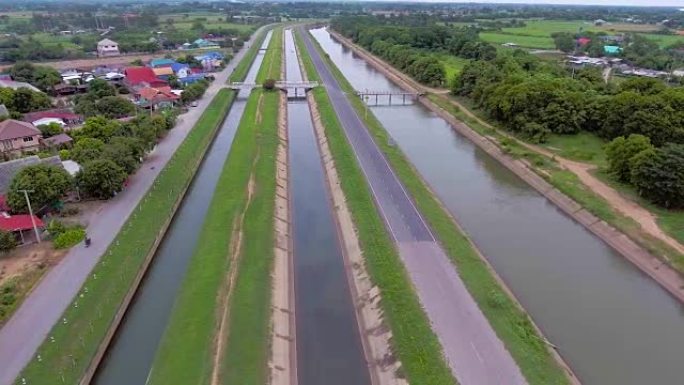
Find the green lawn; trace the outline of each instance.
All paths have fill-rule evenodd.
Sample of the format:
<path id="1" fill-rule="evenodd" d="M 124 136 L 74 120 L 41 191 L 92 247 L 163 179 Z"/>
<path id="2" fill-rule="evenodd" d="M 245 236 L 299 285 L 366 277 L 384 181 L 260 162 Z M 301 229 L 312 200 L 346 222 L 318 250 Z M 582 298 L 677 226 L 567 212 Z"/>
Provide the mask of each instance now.
<path id="1" fill-rule="evenodd" d="M 254 41 L 245 54 L 242 61 L 238 64 L 228 78 L 228 82 L 240 81 L 244 80 L 248 73 L 252 63 L 258 52 L 266 36 L 267 32 L 265 29 L 260 34 Z"/>
<path id="2" fill-rule="evenodd" d="M 547 142 L 542 145 L 563 157 L 569 159 L 593 164 L 602 167 L 607 166 L 606 161 L 605 152 L 603 148 L 606 142 L 593 133 L 586 132 L 570 135 L 563 135 L 553 134 L 549 135 Z"/>
<path id="3" fill-rule="evenodd" d="M 541 49 L 556 49 L 553 40 L 550 36 L 533 36 L 510 34 L 495 32 L 480 32 L 480 38 L 484 41 L 494 44 L 514 43 L 519 45 L 519 47 Z"/>
<path id="4" fill-rule="evenodd" d="M 461 58 L 451 55 L 444 54 L 439 56 L 440 61 L 444 64 L 445 70 L 446 72 L 447 86 L 455 76 L 460 73 L 463 68 L 470 60 Z"/>
<path id="5" fill-rule="evenodd" d="M 398 176 L 411 195 L 452 261 L 458 268 L 458 272 L 497 334 L 518 364 L 530 385 L 568 384 L 568 380 L 562 368 L 557 364 L 533 327 L 526 313 L 520 310 L 496 280 L 469 240 L 431 192 L 420 176 L 397 146 L 390 145 L 389 135 L 372 113 L 365 115 L 365 107 L 360 99 L 352 97 L 351 100 L 360 117 L 365 118 L 366 124 Z M 376 251 L 372 249 L 365 253 L 372 279 L 380 287 L 383 298 L 383 309 L 394 335 L 395 346 L 410 383 L 425 384 L 449 383 L 454 381 L 444 370 L 443 361 L 435 358 L 439 347 L 431 330 L 426 329 L 424 313 L 408 299 L 416 297 L 412 290 L 407 290 L 410 285 L 400 262 L 396 260 L 396 252 L 386 254 L 381 258 L 375 256 Z M 363 221 L 357 224 L 363 245 L 365 232 L 363 222 L 372 220 L 368 212 L 375 212 L 374 208 L 364 207 L 360 209 L 351 204 L 353 219 Z M 367 186 L 362 178 L 348 182 L 347 200 L 353 203 L 352 195 L 365 191 L 358 186 Z M 328 57 L 328 62 L 345 91 L 350 93 L 354 90 Z M 326 126 L 326 133 L 339 131 Z M 332 134 L 328 134 L 329 143 L 333 143 Z M 343 183 L 346 177 L 340 172 Z M 348 145 L 343 138 L 338 140 Z M 374 239 L 367 242 L 375 243 Z"/>
<path id="6" fill-rule="evenodd" d="M 41 355 L 41 360 L 33 359 L 20 375 L 29 383 L 51 385 L 61 382 L 74 384 L 79 382 L 109 328 L 114 316 L 153 245 L 161 234 L 163 224 L 173 213 L 173 208 L 182 196 L 183 189 L 189 185 L 196 170 L 233 100 L 234 92 L 222 89 L 217 95 L 154 182 L 153 186 L 145 195 L 85 282 L 78 296 L 63 314 L 64 321 L 56 324 L 50 332 L 50 338 L 43 343 L 36 353 Z"/>
<path id="7" fill-rule="evenodd" d="M 209 382 L 213 368 L 216 334 L 224 310 L 219 310 L 226 294 L 230 269 L 238 269 L 229 306 L 228 331 L 220 364 L 220 384 L 266 384 L 269 340 L 268 325 L 270 317 L 270 276 L 273 248 L 273 217 L 275 186 L 275 157 L 277 142 L 278 93 L 256 90 L 250 95 L 229 155 L 225 163 L 203 226 L 202 232 L 174 308 L 170 322 L 156 356 L 149 384 L 184 384 Z M 270 62 L 280 64 L 280 49 L 271 49 L 260 68 L 260 73 L 270 68 Z M 237 255 L 232 257 L 238 264 L 231 265 L 231 247 L 236 230 L 242 230 L 242 246 Z M 281 29 L 275 29 L 269 47 L 281 47 Z M 254 181 L 254 195 L 248 200 L 247 186 L 251 176 Z"/>

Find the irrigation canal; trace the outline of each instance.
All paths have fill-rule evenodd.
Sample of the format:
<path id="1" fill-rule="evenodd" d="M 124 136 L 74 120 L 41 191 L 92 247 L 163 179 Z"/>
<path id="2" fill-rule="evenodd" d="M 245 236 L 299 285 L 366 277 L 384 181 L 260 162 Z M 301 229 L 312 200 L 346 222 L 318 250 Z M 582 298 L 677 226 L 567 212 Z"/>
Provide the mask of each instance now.
<path id="1" fill-rule="evenodd" d="M 339 240 L 333 216 L 333 209 L 327 188 L 321 155 L 314 132 L 309 105 L 305 100 L 291 100 L 287 103 L 293 243 L 297 364 L 298 385 L 370 385 L 370 378 L 364 355 Z M 285 31 L 286 73 L 287 81 L 303 81 L 291 29 Z"/>
<path id="2" fill-rule="evenodd" d="M 96 385 L 145 385 L 158 346 L 170 316 L 176 295 L 183 280 L 190 257 L 193 253 L 216 185 L 224 163 L 230 151 L 233 139 L 246 104 L 246 99 L 250 91 L 240 91 L 200 166 L 186 195 L 174 218 L 140 287 L 103 360 L 93 381 Z M 264 51 L 259 51 L 249 70 L 246 81 L 254 82 L 264 56 Z M 266 48 L 273 32 L 269 31 L 260 48 Z"/>
<path id="3" fill-rule="evenodd" d="M 684 312 L 681 304 L 653 281 L 582 226 L 574 221 L 506 168 L 452 129 L 446 122 L 420 104 L 369 107 L 392 136 L 393 141 L 400 147 L 515 294 L 547 337 L 553 342 L 585 385 L 668 385 L 681 383 L 681 365 L 684 354 Z M 370 65 L 337 42 L 322 28 L 311 32 L 356 90 L 368 89 L 402 91 L 398 87 Z"/>

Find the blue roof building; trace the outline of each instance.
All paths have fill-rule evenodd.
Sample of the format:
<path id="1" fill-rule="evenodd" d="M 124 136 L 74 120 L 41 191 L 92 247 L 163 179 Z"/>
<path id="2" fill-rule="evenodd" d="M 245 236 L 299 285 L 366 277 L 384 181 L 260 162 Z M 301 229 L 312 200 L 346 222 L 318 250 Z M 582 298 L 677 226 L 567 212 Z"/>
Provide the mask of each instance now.
<path id="1" fill-rule="evenodd" d="M 153 59 L 150 61 L 150 65 L 152 68 L 168 66 L 172 66 L 175 62 L 176 61 L 172 59 L 162 58 L 156 58 L 158 59 Z"/>
<path id="2" fill-rule="evenodd" d="M 617 55 L 621 53 L 623 49 L 618 46 L 608 45 L 606 45 L 602 48 L 604 49 L 604 53 L 608 55 Z"/>

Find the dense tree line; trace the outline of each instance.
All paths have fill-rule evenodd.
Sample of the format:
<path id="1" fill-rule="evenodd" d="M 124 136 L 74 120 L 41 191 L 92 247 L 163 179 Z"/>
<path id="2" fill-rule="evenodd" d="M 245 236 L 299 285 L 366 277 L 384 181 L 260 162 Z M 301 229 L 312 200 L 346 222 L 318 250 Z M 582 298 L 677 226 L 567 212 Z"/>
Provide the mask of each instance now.
<path id="1" fill-rule="evenodd" d="M 547 63 L 519 50 L 511 53 L 501 53 L 493 60 L 476 60 L 467 64 L 452 86 L 452 93 L 469 97 L 490 116 L 510 130 L 537 142 L 544 142 L 550 133 L 573 134 L 583 131 L 593 132 L 606 139 L 615 141 L 606 149 L 611 171 L 620 181 L 633 184 L 642 196 L 658 204 L 668 207 L 681 207 L 684 203 L 684 163 L 682 159 L 684 139 L 684 87 L 668 87 L 661 80 L 645 78 L 630 78 L 617 86 L 604 85 L 598 70 L 580 70 L 572 76 L 559 66 Z"/>
<path id="2" fill-rule="evenodd" d="M 103 79 L 94 79 L 89 84 L 89 88 L 86 94 L 76 96 L 74 100 L 76 112 L 87 117 L 100 116 L 108 118 L 120 118 L 129 116 L 135 114 L 135 105 L 127 99 L 117 96 L 116 88 Z"/>
<path id="3" fill-rule="evenodd" d="M 399 69 L 405 72 L 417 80 L 428 85 L 435 86 L 443 84 L 447 81 L 444 66 L 435 53 L 450 54 L 470 59 L 492 60 L 496 55 L 496 49 L 490 44 L 480 41 L 476 29 L 456 29 L 432 24 L 418 27 L 410 27 L 393 24 L 397 21 L 392 18 L 366 16 L 347 16 L 333 19 L 331 23 L 332 28 L 386 60 Z M 413 20 L 413 24 L 420 24 L 424 16 L 418 15 L 414 17 L 403 17 Z"/>

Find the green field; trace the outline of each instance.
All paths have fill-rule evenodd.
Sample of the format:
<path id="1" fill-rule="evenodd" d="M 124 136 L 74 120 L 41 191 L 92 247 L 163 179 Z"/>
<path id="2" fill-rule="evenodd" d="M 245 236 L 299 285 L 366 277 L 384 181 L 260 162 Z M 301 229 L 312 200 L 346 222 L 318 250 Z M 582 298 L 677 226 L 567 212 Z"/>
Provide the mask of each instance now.
<path id="1" fill-rule="evenodd" d="M 533 36 L 513 34 L 493 32 L 481 32 L 480 37 L 482 40 L 493 44 L 499 45 L 507 43 L 514 43 L 524 48 L 545 49 L 555 49 L 555 45 L 552 38 L 549 36 Z"/>
<path id="2" fill-rule="evenodd" d="M 444 54 L 439 56 L 440 61 L 442 62 L 445 68 L 447 84 L 448 85 L 454 77 L 462 71 L 463 67 L 467 64 L 469 60 L 457 57 L 452 55 L 448 55 Z"/>
<path id="3" fill-rule="evenodd" d="M 584 162 L 591 163 L 600 167 L 605 167 L 606 163 L 605 152 L 603 148 L 606 142 L 593 133 L 585 132 L 581 132 L 571 135 L 566 135 L 550 134 L 543 146 L 553 151 L 563 157 L 569 159 Z"/>
<path id="4" fill-rule="evenodd" d="M 173 215 L 173 208 L 182 196 L 183 189 L 189 185 L 196 170 L 233 100 L 234 92 L 222 89 L 216 96 L 145 195 L 85 282 L 78 296 L 63 314 L 63 321 L 56 324 L 50 332 L 50 338 L 43 343 L 37 352 L 42 359 L 33 359 L 20 375 L 30 384 L 78 383 L 106 334 L 115 315 L 153 245 L 160 236 L 165 221 Z"/>
<path id="5" fill-rule="evenodd" d="M 360 117 L 365 117 L 368 128 L 400 179 L 412 197 L 452 261 L 458 268 L 458 273 L 499 337 L 520 367 L 530 385 L 568 384 L 568 380 L 563 369 L 558 365 L 534 328 L 527 314 L 520 310 L 494 277 L 469 240 L 435 197 L 399 148 L 390 144 L 389 135 L 372 113 L 366 115 L 363 101 L 352 96 L 351 100 Z M 369 264 L 369 270 L 374 281 L 380 287 L 383 298 L 383 309 L 394 334 L 395 346 L 411 383 L 437 384 L 452 381 L 442 370 L 442 362 L 428 361 L 423 354 L 435 354 L 429 349 L 440 349 L 432 344 L 435 337 L 431 331 L 424 331 L 419 339 L 414 332 L 403 334 L 406 330 L 424 330 L 422 323 L 425 317 L 421 310 L 414 308 L 406 298 L 416 295 L 411 291 L 397 299 L 394 295 L 399 288 L 408 284 L 402 267 L 394 266 L 394 271 L 390 270 L 393 259 L 391 254 L 386 260 L 377 259 L 373 252 L 364 254 Z M 349 93 L 354 91 L 341 73 L 328 58 L 328 62 L 344 90 Z M 352 215 L 363 215 L 363 220 L 367 220 L 369 208 L 358 212 L 352 207 Z M 358 179 L 349 189 L 358 193 L 361 183 Z M 419 347 L 413 345 L 425 340 L 432 342 Z M 365 233 L 363 227 L 357 223 L 361 236 Z M 352 198 L 347 194 L 348 201 L 353 202 Z M 334 142 L 329 135 L 329 143 Z"/>
<path id="6" fill-rule="evenodd" d="M 524 20 L 526 27 L 504 28 L 499 32 L 484 32 L 480 33 L 480 37 L 485 41 L 495 44 L 501 44 L 511 42 L 526 48 L 545 49 L 556 49 L 551 36 L 554 32 L 560 32 L 577 33 L 581 31 L 604 32 L 611 34 L 622 32 L 638 32 L 645 36 L 658 42 L 663 47 L 679 42 L 684 42 L 684 36 L 670 35 L 663 35 L 651 33 L 659 28 L 654 25 L 618 23 L 600 26 L 596 26 L 589 22 L 577 21 L 543 20 Z"/>

